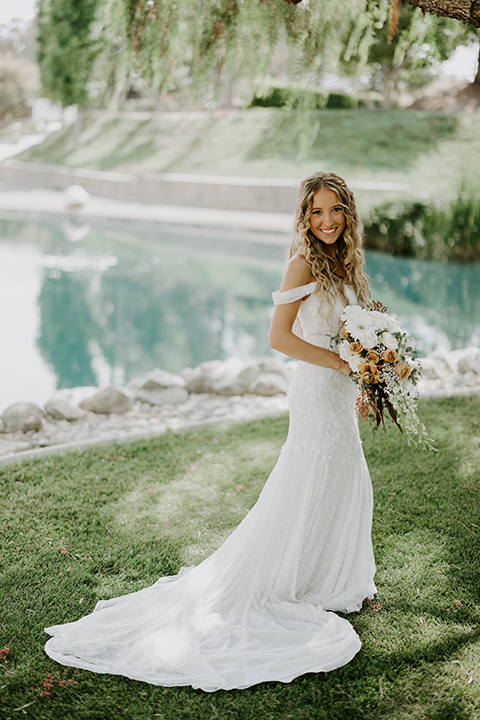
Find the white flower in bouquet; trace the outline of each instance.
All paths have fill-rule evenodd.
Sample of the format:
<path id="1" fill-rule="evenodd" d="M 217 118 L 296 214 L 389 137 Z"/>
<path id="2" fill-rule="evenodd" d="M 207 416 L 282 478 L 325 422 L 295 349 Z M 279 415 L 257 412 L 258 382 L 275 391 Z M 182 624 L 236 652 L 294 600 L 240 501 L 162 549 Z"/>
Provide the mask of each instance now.
<path id="1" fill-rule="evenodd" d="M 344 309 L 342 316 L 341 316 L 343 320 L 352 319 L 359 317 L 364 317 L 366 314 L 366 310 L 361 306 L 354 304 L 350 304 L 352 305 L 347 305 Z"/>
<path id="2" fill-rule="evenodd" d="M 363 360 L 361 356 L 357 354 L 352 354 L 347 360 L 347 361 L 352 372 L 356 373 L 359 372 L 359 367 Z"/>
<path id="3" fill-rule="evenodd" d="M 421 363 L 416 359 L 412 358 L 408 358 L 407 357 L 406 362 L 412 369 L 419 371 L 421 371 Z"/>
<path id="4" fill-rule="evenodd" d="M 418 390 L 414 384 L 409 380 L 407 380 L 404 384 L 404 389 L 406 393 L 407 393 L 409 397 L 418 397 Z"/>
<path id="5" fill-rule="evenodd" d="M 372 328 L 376 331 L 380 331 L 389 330 L 388 323 L 388 316 L 384 313 L 379 311 L 373 310 L 368 312 L 374 327 Z"/>
<path id="6" fill-rule="evenodd" d="M 398 348 L 399 344 L 398 339 L 393 335 L 389 332 L 387 331 L 382 334 L 382 342 L 388 350 L 389 349 L 395 350 Z"/>
<path id="7" fill-rule="evenodd" d="M 369 329 L 359 334 L 358 338 L 357 338 L 364 348 L 368 350 L 373 348 L 377 345 L 378 341 L 378 337 L 374 331 Z"/>
<path id="8" fill-rule="evenodd" d="M 386 328 L 390 333 L 399 332 L 401 331 L 401 328 L 398 322 L 397 318 L 393 317 L 395 316 L 385 314 L 384 316 L 386 320 Z"/>
<path id="9" fill-rule="evenodd" d="M 341 359 L 348 362 L 352 355 L 353 354 L 350 349 L 350 344 L 346 341 L 342 341 L 344 342 L 341 342 L 338 348 L 339 356 L 340 354 Z"/>
<path id="10" fill-rule="evenodd" d="M 345 321 L 345 327 L 349 334 L 356 340 L 360 340 L 360 335 L 374 330 L 373 322 L 370 320 L 369 315 L 366 311 L 358 306 L 350 306 L 357 309 L 353 312 L 347 312 L 348 307 L 342 316 Z"/>

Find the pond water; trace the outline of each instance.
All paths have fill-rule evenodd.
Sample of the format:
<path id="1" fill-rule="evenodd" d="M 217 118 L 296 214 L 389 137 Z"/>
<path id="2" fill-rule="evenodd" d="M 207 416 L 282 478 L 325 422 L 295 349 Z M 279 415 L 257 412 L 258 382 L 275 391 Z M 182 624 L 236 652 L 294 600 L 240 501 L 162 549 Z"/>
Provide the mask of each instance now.
<path id="1" fill-rule="evenodd" d="M 199 227 L 163 226 L 110 222 L 108 226 L 79 226 L 70 221 L 58 222 L 0 220 L 0 332 L 2 337 L 0 399 L 0 412 L 12 402 L 24 400 L 44 403 L 56 388 L 90 385 L 121 384 L 156 367 L 175 372 L 203 361 L 237 355 L 247 359 L 272 354 L 266 338 L 272 309 L 271 292 L 279 286 L 288 240 L 280 247 L 277 237 L 264 233 Z M 437 348 L 452 349 L 480 343 L 480 264 L 463 265 L 417 261 L 371 252 L 367 253 L 367 272 L 371 275 L 373 296 L 383 301 L 417 340 L 421 355 Z"/>

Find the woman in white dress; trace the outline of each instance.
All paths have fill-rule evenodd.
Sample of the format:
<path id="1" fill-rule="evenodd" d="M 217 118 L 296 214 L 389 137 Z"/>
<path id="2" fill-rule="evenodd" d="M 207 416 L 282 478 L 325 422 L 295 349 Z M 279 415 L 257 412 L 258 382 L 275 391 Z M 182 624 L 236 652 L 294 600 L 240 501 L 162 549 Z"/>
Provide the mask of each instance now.
<path id="1" fill-rule="evenodd" d="M 363 256 L 354 199 L 342 179 L 331 173 L 317 173 L 301 183 L 291 255 L 279 291 L 274 293 L 275 308 L 270 331 L 271 346 L 300 361 L 289 388 L 290 428 L 279 458 L 254 507 L 222 546 L 197 567 L 184 569 L 176 576 L 163 578 L 144 590 L 98 603 L 93 613 L 74 622 L 46 628 L 53 637 L 46 644 L 46 653 L 60 663 L 103 673 L 117 674 L 163 686 L 189 685 L 208 691 L 248 687 L 263 681 L 288 681 L 307 672 L 329 671 L 348 663 L 362 646 L 350 622 L 331 611 L 351 612 L 360 610 L 365 597 L 373 597 L 375 568 L 371 542 L 372 490 L 358 432 L 355 410 L 357 388 L 349 378 L 349 366 L 329 349 L 331 335 L 338 332 L 340 315 L 346 303 L 369 304 L 368 278 L 361 271 Z"/>

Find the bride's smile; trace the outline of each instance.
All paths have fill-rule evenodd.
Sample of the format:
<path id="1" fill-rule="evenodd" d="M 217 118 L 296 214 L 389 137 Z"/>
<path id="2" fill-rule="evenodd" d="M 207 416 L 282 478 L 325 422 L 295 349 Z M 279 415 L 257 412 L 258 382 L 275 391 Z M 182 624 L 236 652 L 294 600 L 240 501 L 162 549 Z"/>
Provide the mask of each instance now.
<path id="1" fill-rule="evenodd" d="M 326 188 L 321 188 L 313 195 L 312 207 L 310 213 L 310 228 L 313 234 L 319 239 L 329 245 L 335 243 L 345 229 L 345 217 L 343 207 L 339 202 L 338 197 L 334 191 Z"/>

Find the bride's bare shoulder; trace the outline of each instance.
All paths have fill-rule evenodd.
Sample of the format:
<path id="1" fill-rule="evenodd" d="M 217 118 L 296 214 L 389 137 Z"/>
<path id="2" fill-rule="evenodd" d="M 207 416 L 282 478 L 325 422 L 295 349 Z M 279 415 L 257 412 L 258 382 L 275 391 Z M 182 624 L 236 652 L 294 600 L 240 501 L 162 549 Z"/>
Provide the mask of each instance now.
<path id="1" fill-rule="evenodd" d="M 288 261 L 283 277 L 280 290 L 287 290 L 305 285 L 315 281 L 315 279 L 307 262 L 305 257 L 301 253 L 296 253 Z"/>

